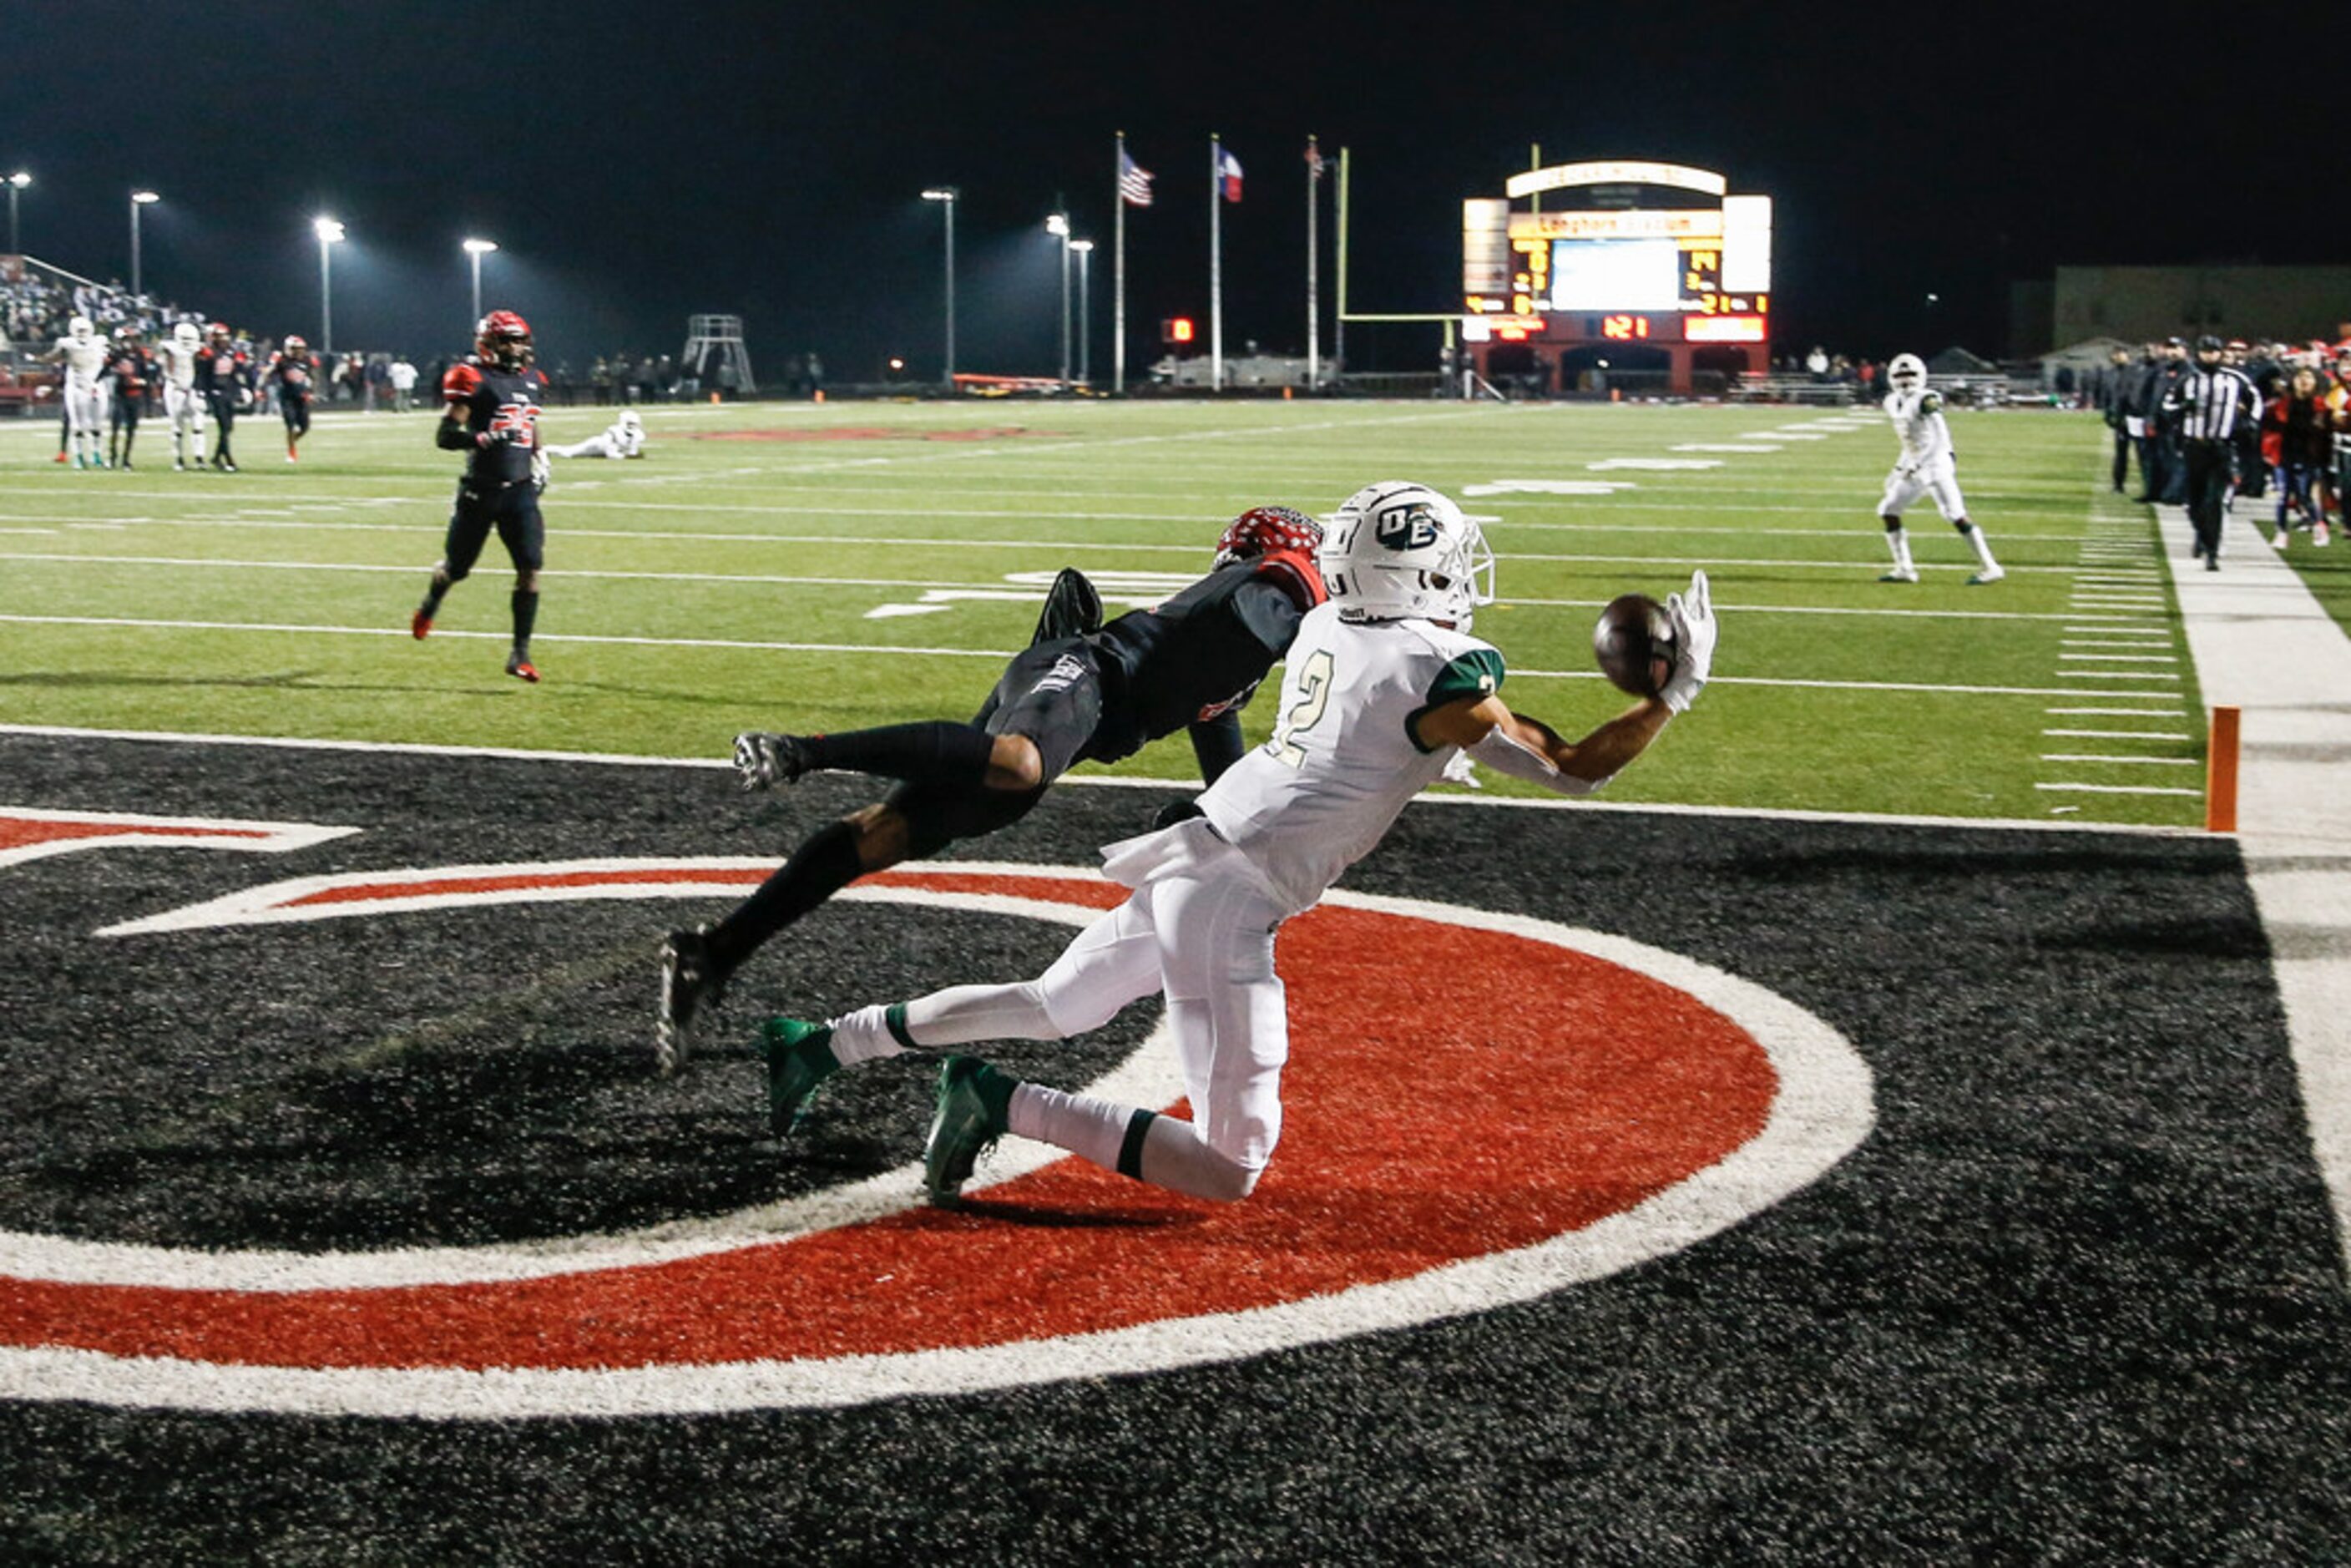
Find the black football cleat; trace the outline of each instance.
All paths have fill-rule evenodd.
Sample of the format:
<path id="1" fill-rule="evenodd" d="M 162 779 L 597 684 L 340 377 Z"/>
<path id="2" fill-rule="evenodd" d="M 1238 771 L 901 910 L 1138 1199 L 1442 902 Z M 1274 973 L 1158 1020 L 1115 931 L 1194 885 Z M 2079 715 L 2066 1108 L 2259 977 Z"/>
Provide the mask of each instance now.
<path id="1" fill-rule="evenodd" d="M 734 757 L 743 789 L 751 791 L 791 784 L 814 767 L 806 742 L 800 737 L 785 734 L 748 732 L 737 736 Z"/>
<path id="2" fill-rule="evenodd" d="M 664 942 L 660 957 L 660 997 L 655 1036 L 655 1066 L 660 1074 L 670 1075 L 679 1071 L 691 1054 L 694 1030 L 705 1012 L 715 1009 L 723 998 L 725 977 L 717 968 L 709 949 L 706 925 L 672 931 Z"/>

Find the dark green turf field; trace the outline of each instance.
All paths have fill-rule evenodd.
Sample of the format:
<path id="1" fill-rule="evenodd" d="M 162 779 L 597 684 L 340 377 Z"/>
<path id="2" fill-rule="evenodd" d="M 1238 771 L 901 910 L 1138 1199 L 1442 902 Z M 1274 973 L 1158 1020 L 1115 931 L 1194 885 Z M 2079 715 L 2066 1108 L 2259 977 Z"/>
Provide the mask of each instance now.
<path id="1" fill-rule="evenodd" d="M 1093 573 L 1113 606 L 1148 601 L 1202 568 L 1219 523 L 1251 504 L 1279 502 L 1325 513 L 1364 481 L 1406 476 L 1446 488 L 1483 517 L 1500 560 L 1500 601 L 1478 622 L 1510 660 L 1511 701 L 1573 731 L 1605 714 L 1614 699 L 1593 672 L 1587 632 L 1599 604 L 1628 588 L 1664 594 L 1704 566 L 1725 622 L 1715 685 L 1679 737 L 1612 787 L 1622 800 L 2119 823 L 2200 821 L 2202 722 L 2148 517 L 2104 488 L 2105 432 L 2091 417 L 2038 410 L 1954 413 L 1962 486 L 2010 576 L 1971 588 L 1966 547 L 1929 509 L 1912 517 L 1923 583 L 1879 584 L 1886 556 L 1873 510 L 1895 444 L 1870 410 L 1297 402 L 1244 404 L 1053 402 L 655 408 L 646 461 L 560 463 L 546 501 L 549 565 L 536 653 L 546 684 L 528 689 L 501 675 L 508 576 L 495 543 L 421 646 L 406 623 L 438 549 L 456 464 L 432 445 L 429 415 L 325 418 L 290 466 L 263 418 L 240 427 L 241 474 L 172 473 L 167 434 L 151 424 L 134 473 L 61 469 L 47 421 L 0 425 L 0 723 L 720 757 L 738 727 L 815 729 L 973 709 L 1004 653 L 1025 643 L 1042 583 L 1065 562 Z M 1148 750 L 1125 770 L 1183 779 L 1193 766 L 1181 740 Z M 580 439 L 605 419 L 587 409 L 550 416 L 551 439 Z"/>

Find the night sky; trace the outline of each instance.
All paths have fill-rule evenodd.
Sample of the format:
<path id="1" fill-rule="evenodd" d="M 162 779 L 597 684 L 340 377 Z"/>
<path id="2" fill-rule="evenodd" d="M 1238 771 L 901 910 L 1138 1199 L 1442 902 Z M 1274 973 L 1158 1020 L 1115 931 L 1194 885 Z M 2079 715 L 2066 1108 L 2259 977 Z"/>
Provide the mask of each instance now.
<path id="1" fill-rule="evenodd" d="M 434 355 L 462 344 L 471 311 L 464 235 L 500 242 L 485 265 L 485 301 L 531 316 L 547 361 L 677 350 L 693 310 L 740 312 L 761 374 L 814 349 L 835 382 L 878 379 L 890 354 L 935 377 L 941 359 L 941 213 L 919 191 L 957 185 L 959 370 L 1050 374 L 1059 364 L 1059 252 L 1042 220 L 1064 200 L 1078 235 L 1094 237 L 1092 368 L 1109 377 L 1113 131 L 1156 176 L 1157 203 L 1128 224 L 1130 373 L 1156 355 L 1161 317 L 1207 314 L 1208 134 L 1219 131 L 1248 170 L 1244 202 L 1224 209 L 1226 347 L 1304 348 L 1305 137 L 1353 151 L 1353 308 L 1428 312 L 1459 306 L 1458 202 L 1499 192 L 1538 142 L 1547 162 L 1641 156 L 1707 166 L 1777 202 L 1776 339 L 1860 353 L 2005 347 L 2007 281 L 2069 262 L 2351 261 L 2335 74 L 2351 55 L 2351 6 L 2214 7 L 2199 26 L 2147 7 L 1926 4 L 1470 6 L 1406 5 L 683 4 L 139 5 L 110 0 L 0 1 L 0 167 L 37 176 L 20 201 L 25 249 L 68 269 L 128 279 L 131 189 L 162 193 L 141 221 L 148 287 L 261 335 L 319 329 L 319 260 L 308 220 L 326 212 L 350 225 L 332 262 L 336 344 Z M 1348 329 L 1355 369 L 1430 369 L 1435 328 Z M 1334 297 L 1326 204 L 1323 346 Z"/>

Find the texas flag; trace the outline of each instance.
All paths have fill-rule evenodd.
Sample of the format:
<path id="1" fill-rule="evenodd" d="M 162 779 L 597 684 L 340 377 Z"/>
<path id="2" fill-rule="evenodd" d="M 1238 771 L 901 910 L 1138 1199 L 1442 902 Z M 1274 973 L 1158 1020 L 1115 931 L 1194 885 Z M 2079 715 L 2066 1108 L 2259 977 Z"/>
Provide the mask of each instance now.
<path id="1" fill-rule="evenodd" d="M 1219 147 L 1217 172 L 1219 192 L 1224 201 L 1236 204 L 1241 201 L 1243 172 L 1240 162 L 1229 151 Z"/>

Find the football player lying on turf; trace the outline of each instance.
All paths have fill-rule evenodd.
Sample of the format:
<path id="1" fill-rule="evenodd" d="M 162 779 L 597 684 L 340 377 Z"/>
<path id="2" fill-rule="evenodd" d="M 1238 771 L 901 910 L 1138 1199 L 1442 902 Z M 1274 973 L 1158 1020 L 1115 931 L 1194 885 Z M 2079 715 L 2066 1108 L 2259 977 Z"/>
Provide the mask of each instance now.
<path id="1" fill-rule="evenodd" d="M 1222 531 L 1210 573 L 1160 604 L 1101 624 L 1099 598 L 1079 572 L 1061 574 L 1029 648 L 1014 658 L 972 721 L 925 721 L 831 735 L 746 734 L 737 737 L 736 758 L 746 789 L 770 788 L 817 769 L 857 770 L 902 781 L 887 798 L 820 829 L 746 902 L 716 924 L 671 933 L 663 949 L 655 1063 L 666 1073 L 684 1062 L 696 1019 L 750 953 L 859 876 L 1005 827 L 1023 817 L 1060 776 L 1078 761 L 1114 762 L 1187 725 L 1204 778 L 1212 781 L 1242 755 L 1238 712 L 1324 593 L 1314 559 L 1322 529 L 1310 517 L 1283 507 L 1246 511 Z"/>
<path id="2" fill-rule="evenodd" d="M 579 443 L 549 446 L 545 449 L 550 457 L 573 458 L 639 459 L 643 457 L 645 435 L 641 417 L 634 409 L 623 409 L 616 422 L 597 434 Z"/>
<path id="3" fill-rule="evenodd" d="M 1194 1121 L 1022 1082 L 969 1055 L 946 1058 L 925 1155 L 925 1184 L 933 1203 L 956 1203 L 978 1152 L 1006 1132 L 1059 1146 L 1106 1168 L 1206 1200 L 1246 1197 L 1270 1160 L 1280 1130 L 1280 1073 L 1287 1057 L 1286 997 L 1273 960 L 1279 923 L 1312 906 L 1346 867 L 1375 846 L 1405 805 L 1464 748 L 1487 765 L 1573 796 L 1594 790 L 1635 758 L 1704 685 L 1717 633 L 1703 572 L 1668 603 L 1655 694 L 1573 743 L 1503 705 L 1501 655 L 1468 633 L 1473 608 L 1490 600 L 1491 560 L 1477 526 L 1439 493 L 1394 481 L 1361 490 L 1331 518 L 1321 561 L 1331 600 L 1307 616 L 1290 651 L 1275 733 L 1200 796 L 1203 815 L 1105 848 L 1105 872 L 1134 894 L 1083 931 L 1040 978 L 1017 984 L 955 987 L 904 1004 L 865 1007 L 821 1025 L 778 1018 L 763 1029 L 771 1128 L 788 1135 L 817 1086 L 839 1066 L 899 1053 L 998 1039 L 1058 1040 L 1100 1027 L 1134 999 L 1163 993 Z"/>

